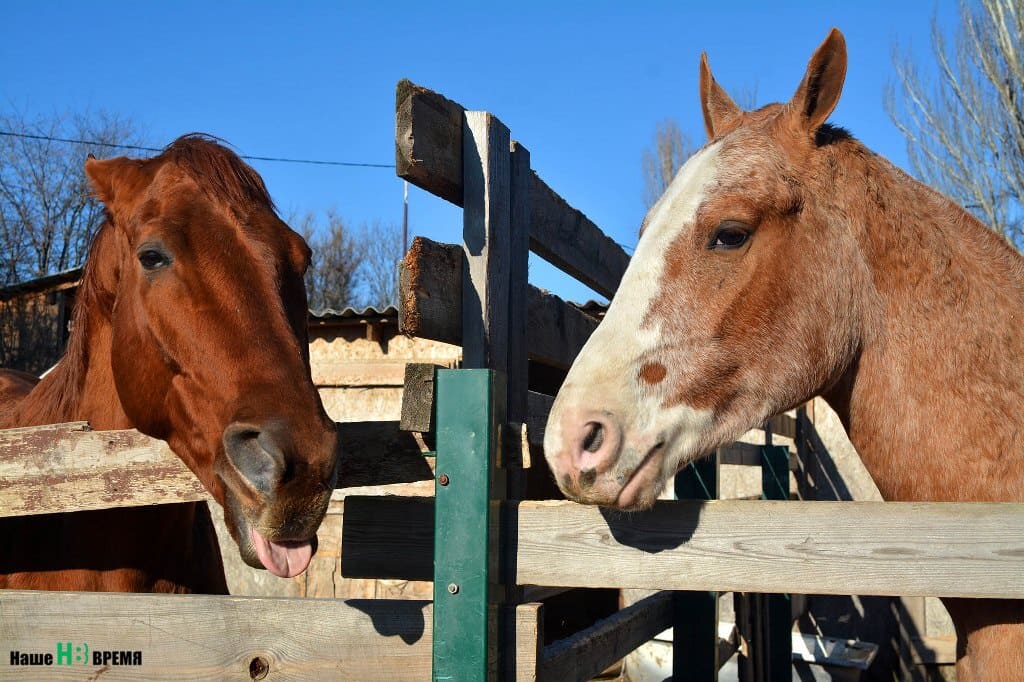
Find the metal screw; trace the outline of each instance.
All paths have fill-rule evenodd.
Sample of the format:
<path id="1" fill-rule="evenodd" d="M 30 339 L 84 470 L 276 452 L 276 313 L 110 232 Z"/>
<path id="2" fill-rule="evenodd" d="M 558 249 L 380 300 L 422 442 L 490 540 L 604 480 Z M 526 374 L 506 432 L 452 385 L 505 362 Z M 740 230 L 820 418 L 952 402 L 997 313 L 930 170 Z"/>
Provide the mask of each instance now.
<path id="1" fill-rule="evenodd" d="M 448 475 L 443 473 L 438 476 L 438 483 L 443 486 L 447 486 L 450 480 Z"/>
<path id="2" fill-rule="evenodd" d="M 459 586 L 454 583 L 452 583 L 448 585 L 447 589 L 449 593 L 453 595 L 457 594 L 459 590 Z"/>

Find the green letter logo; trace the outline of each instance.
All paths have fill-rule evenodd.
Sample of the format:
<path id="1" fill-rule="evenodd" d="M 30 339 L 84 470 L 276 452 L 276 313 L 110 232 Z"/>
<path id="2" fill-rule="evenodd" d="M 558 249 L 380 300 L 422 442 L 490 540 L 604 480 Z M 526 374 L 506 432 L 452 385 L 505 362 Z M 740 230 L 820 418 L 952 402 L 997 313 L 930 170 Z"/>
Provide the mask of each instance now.
<path id="1" fill-rule="evenodd" d="M 71 642 L 62 643 L 58 642 L 56 645 L 56 657 L 57 665 L 71 665 L 72 661 L 72 646 Z"/>

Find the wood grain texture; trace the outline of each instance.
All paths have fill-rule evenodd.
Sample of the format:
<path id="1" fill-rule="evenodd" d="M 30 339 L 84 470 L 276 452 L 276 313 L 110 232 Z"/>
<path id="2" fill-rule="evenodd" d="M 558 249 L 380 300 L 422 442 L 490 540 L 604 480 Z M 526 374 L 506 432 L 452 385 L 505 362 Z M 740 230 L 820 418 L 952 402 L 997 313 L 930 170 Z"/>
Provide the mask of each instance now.
<path id="1" fill-rule="evenodd" d="M 462 340 L 462 285 L 463 253 L 461 246 L 439 243 L 417 235 L 399 266 L 399 299 L 400 303 L 399 322 L 400 331 L 409 336 L 429 339 L 459 345 Z"/>
<path id="2" fill-rule="evenodd" d="M 417 236 L 401 265 L 399 298 L 401 302 L 401 331 L 409 335 L 458 345 L 462 343 L 462 311 L 459 303 L 462 297 L 462 248 L 456 245 L 442 244 Z M 561 369 L 568 369 L 597 326 L 598 321 L 554 295 L 531 285 L 527 287 L 527 350 L 530 358 Z"/>
<path id="3" fill-rule="evenodd" d="M 494 369 L 508 375 L 511 192 L 510 132 L 497 118 L 486 112 L 465 112 L 463 131 L 463 159 L 462 168 L 464 188 L 463 215 L 463 245 L 465 252 L 462 285 L 462 329 L 463 367 Z"/>
<path id="4" fill-rule="evenodd" d="M 319 361 L 312 366 L 312 376 L 314 384 L 319 387 L 342 387 L 353 386 L 368 387 L 372 386 L 399 387 L 403 385 L 405 369 L 405 362 L 393 360 L 360 360 L 342 362 Z"/>
<path id="5" fill-rule="evenodd" d="M 150 438 L 136 431 L 90 431 L 84 422 L 0 431 L 0 516 L 17 516 L 49 513 L 66 510 L 81 510 L 203 500 L 209 497 L 194 475 L 163 441 Z"/>
<path id="6" fill-rule="evenodd" d="M 404 389 L 402 399 L 400 426 L 402 430 L 426 433 L 433 431 L 434 394 L 436 365 L 424 363 L 410 363 L 405 366 L 403 381 Z"/>
<path id="7" fill-rule="evenodd" d="M 515 657 L 507 657 L 507 662 L 515 668 L 505 670 L 505 679 L 517 682 L 538 682 L 538 664 L 542 657 L 544 637 L 543 604 L 532 602 L 518 605 L 509 609 L 514 615 L 514 622 L 506 626 L 506 631 L 514 634 Z"/>
<path id="8" fill-rule="evenodd" d="M 424 189 L 459 206 L 464 206 L 463 157 L 466 113 L 462 106 L 437 93 L 402 79 L 398 84 L 396 98 L 396 154 L 397 174 Z M 529 181 L 531 197 L 529 217 L 530 248 L 540 256 L 605 296 L 612 297 L 630 258 L 619 245 L 607 236 L 581 212 L 572 207 L 532 172 Z"/>
<path id="9" fill-rule="evenodd" d="M 396 172 L 398 176 L 458 206 L 463 205 L 462 150 L 463 107 L 438 94 L 402 78 L 396 89 Z"/>
<path id="10" fill-rule="evenodd" d="M 538 672 L 538 679 L 542 681 L 558 682 L 564 680 L 589 680 L 648 640 L 671 625 L 672 619 L 671 593 L 659 592 L 633 604 L 573 636 L 554 643 L 544 649 Z"/>
<path id="11" fill-rule="evenodd" d="M 1024 505 L 1004 503 L 919 503 L 758 501 L 738 500 L 709 502 L 665 501 L 648 512 L 624 514 L 562 501 L 509 503 L 507 516 L 515 528 L 516 583 L 533 585 L 816 594 L 838 594 L 1024 598 Z M 401 498 L 396 498 L 386 516 L 369 508 L 365 513 L 364 548 L 344 546 L 343 555 L 354 561 L 360 552 L 371 552 L 394 578 L 425 579 L 434 535 L 421 501 L 403 511 Z M 346 533 L 357 531 L 352 518 L 346 514 Z M 425 554 L 419 560 L 411 555 L 414 550 Z"/>
<path id="12" fill-rule="evenodd" d="M 248 680 L 252 658 L 261 657 L 269 664 L 268 680 L 430 680 L 432 608 L 429 602 L 405 600 L 284 599 L 182 595 L 145 595 L 3 591 L 0 595 L 0 636 L 6 657 L 9 650 L 54 652 L 57 642 L 71 642 L 75 647 L 86 643 L 91 650 L 141 650 L 142 666 L 97 666 L 81 663 L 28 670 L 47 679 L 243 679 Z M 25 679 L 25 670 L 7 665 L 0 666 L 0 678 Z"/>
<path id="13" fill-rule="evenodd" d="M 531 249 L 541 257 L 609 299 L 613 296 L 629 262 L 629 257 L 620 245 L 605 234 L 584 214 L 571 206 L 534 173 L 532 185 L 532 204 L 530 225 Z"/>
<path id="14" fill-rule="evenodd" d="M 528 290 L 527 313 L 528 319 L 527 323 L 529 332 L 527 344 L 531 358 L 561 369 L 568 369 L 598 325 L 598 321 L 551 293 L 531 286 Z"/>
<path id="15" fill-rule="evenodd" d="M 212 499 L 191 472 L 164 442 L 133 431 L 88 431 L 85 422 L 18 429 L 0 430 L 0 517 L 205 500 Z M 412 434 L 401 431 L 397 421 L 340 423 L 336 424 L 342 449 L 337 487 L 375 486 L 431 480 L 434 474 L 424 456 L 424 447 Z"/>
<path id="16" fill-rule="evenodd" d="M 566 502 L 522 502 L 518 508 L 517 583 L 580 586 L 821 594 L 909 595 L 1024 598 L 1024 505 L 997 503 L 919 503 L 755 501 L 679 502 L 660 502 L 648 513 L 615 514 Z M 551 561 L 554 556 L 571 557 L 571 562 Z"/>
<path id="17" fill-rule="evenodd" d="M 512 141 L 510 153 L 510 203 L 508 308 L 507 393 L 506 408 L 509 421 L 522 423 L 527 421 L 528 405 L 528 329 L 527 308 L 530 214 L 532 202 L 530 181 L 531 175 L 529 150 L 516 141 Z M 522 483 L 517 481 L 517 498 L 522 492 Z"/>

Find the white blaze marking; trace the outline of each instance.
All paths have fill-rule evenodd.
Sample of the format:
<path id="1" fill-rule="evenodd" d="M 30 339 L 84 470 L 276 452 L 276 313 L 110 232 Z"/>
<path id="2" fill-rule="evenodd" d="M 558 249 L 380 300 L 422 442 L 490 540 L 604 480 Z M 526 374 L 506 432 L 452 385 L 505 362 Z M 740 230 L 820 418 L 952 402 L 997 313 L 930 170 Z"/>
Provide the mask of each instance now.
<path id="1" fill-rule="evenodd" d="M 625 380 L 632 385 L 636 369 L 634 365 L 643 354 L 657 346 L 661 338 L 660 325 L 643 328 L 643 323 L 654 297 L 658 292 L 667 251 L 687 230 L 692 229 L 696 212 L 703 199 L 704 189 L 714 176 L 720 142 L 692 156 L 679 171 L 664 194 L 649 212 L 645 229 L 606 316 L 577 359 L 566 382 L 594 386 L 615 385 Z"/>
<path id="2" fill-rule="evenodd" d="M 649 212 L 646 227 L 605 318 L 583 349 L 571 369 L 551 413 L 545 439 L 545 449 L 550 457 L 556 457 L 564 448 L 561 411 L 568 408 L 591 409 L 613 413 L 624 430 L 627 450 L 645 452 L 658 438 L 669 438 L 661 475 L 670 475 L 665 466 L 674 467 L 681 458 L 690 456 L 701 433 L 710 427 L 711 412 L 682 405 L 667 409 L 661 407 L 662 397 L 657 390 L 642 390 L 638 377 L 642 357 L 662 342 L 660 324 L 642 326 L 657 293 L 670 247 L 693 228 L 696 212 L 704 198 L 706 188 L 716 175 L 720 143 L 715 143 L 692 156 L 679 171 L 664 194 Z"/>

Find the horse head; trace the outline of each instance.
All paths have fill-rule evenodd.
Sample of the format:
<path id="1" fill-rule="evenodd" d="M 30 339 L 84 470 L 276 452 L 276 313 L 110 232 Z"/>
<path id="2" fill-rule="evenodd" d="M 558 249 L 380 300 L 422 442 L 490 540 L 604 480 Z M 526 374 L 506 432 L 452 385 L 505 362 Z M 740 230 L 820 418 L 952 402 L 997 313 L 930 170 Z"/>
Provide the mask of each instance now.
<path id="1" fill-rule="evenodd" d="M 336 433 L 310 377 L 307 336 L 307 302 L 302 278 L 311 254 L 304 240 L 279 219 L 261 178 L 232 152 L 204 136 L 192 135 L 180 138 L 154 159 L 89 159 L 84 167 L 96 194 L 105 204 L 108 220 L 98 233 L 86 269 L 83 305 L 97 307 L 109 321 L 109 331 L 92 329 L 89 354 L 108 352 L 119 407 L 135 429 L 166 441 L 223 507 L 228 528 L 247 564 L 287 577 L 303 572 L 315 550 L 316 530 L 325 513 L 336 476 Z"/>
<path id="2" fill-rule="evenodd" d="M 834 29 L 814 54 L 791 101 L 748 112 L 737 106 L 714 80 L 703 55 L 700 67 L 700 96 L 709 142 L 686 162 L 644 219 L 639 243 L 605 317 L 573 365 L 551 411 L 545 437 L 545 454 L 563 492 L 580 501 L 630 509 L 650 506 L 677 470 L 839 380 L 857 353 L 863 308 L 859 297 L 870 274 L 844 216 L 838 214 L 827 179 L 836 172 L 827 147 L 850 137 L 825 123 L 840 95 L 847 68 L 844 37 Z"/>

